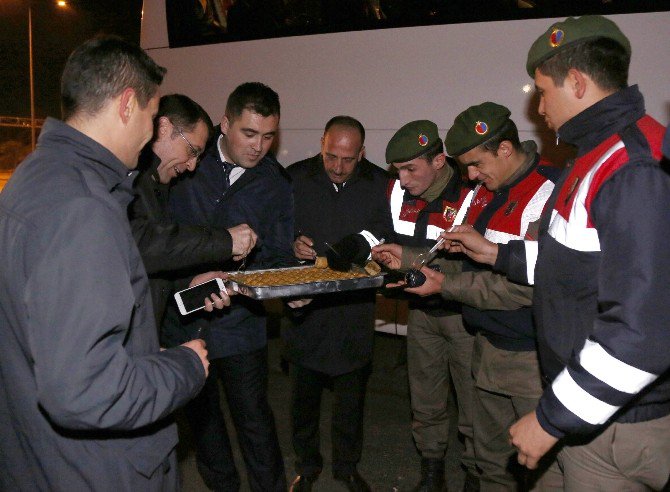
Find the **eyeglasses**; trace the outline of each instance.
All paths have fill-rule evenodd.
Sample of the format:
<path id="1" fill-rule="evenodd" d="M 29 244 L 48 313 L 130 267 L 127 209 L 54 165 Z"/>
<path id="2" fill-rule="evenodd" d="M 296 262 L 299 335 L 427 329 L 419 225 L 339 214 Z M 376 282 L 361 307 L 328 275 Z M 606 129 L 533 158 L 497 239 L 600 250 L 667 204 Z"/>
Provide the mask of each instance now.
<path id="1" fill-rule="evenodd" d="M 189 148 L 189 154 L 192 158 L 199 159 L 201 156 L 202 152 L 198 151 L 190 142 L 185 136 L 182 131 L 179 127 L 175 126 L 175 129 L 181 137 L 187 144 Z"/>

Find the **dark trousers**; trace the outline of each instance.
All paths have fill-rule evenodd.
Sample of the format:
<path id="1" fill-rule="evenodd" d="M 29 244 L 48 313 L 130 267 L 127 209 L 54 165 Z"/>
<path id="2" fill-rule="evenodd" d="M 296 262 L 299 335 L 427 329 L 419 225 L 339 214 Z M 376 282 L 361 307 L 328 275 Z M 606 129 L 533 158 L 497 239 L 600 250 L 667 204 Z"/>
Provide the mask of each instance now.
<path id="1" fill-rule="evenodd" d="M 268 376 L 267 347 L 255 352 L 211 360 L 209 377 L 201 393 L 185 407 L 185 413 L 190 425 L 195 442 L 197 467 L 204 481 L 211 490 L 231 492 L 240 489 L 240 478 L 235 466 L 231 445 L 220 403 L 218 380 L 222 382 L 226 398 L 247 470 L 250 489 L 258 492 L 285 491 L 287 487 L 282 456 L 278 441 L 273 414 L 267 399 Z"/>
<path id="2" fill-rule="evenodd" d="M 312 475 L 321 472 L 323 460 L 320 450 L 320 436 L 319 432 L 321 397 L 324 388 L 331 388 L 333 393 L 331 430 L 333 474 L 349 474 L 353 472 L 361 458 L 363 439 L 363 413 L 366 388 L 370 370 L 370 365 L 342 375 L 332 376 L 295 364 L 291 364 L 291 376 L 293 388 L 292 401 L 293 446 L 297 457 L 296 466 L 297 473 L 303 475 Z"/>

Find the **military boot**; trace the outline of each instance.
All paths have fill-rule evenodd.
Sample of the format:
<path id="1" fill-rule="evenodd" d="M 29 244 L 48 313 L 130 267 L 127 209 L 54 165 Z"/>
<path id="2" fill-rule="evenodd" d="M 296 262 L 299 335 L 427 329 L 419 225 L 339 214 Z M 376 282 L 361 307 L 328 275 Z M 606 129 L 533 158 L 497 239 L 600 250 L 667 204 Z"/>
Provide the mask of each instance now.
<path id="1" fill-rule="evenodd" d="M 421 479 L 418 485 L 413 490 L 413 492 L 442 492 L 446 490 L 445 477 L 445 465 L 443 459 L 422 458 L 421 463 Z"/>

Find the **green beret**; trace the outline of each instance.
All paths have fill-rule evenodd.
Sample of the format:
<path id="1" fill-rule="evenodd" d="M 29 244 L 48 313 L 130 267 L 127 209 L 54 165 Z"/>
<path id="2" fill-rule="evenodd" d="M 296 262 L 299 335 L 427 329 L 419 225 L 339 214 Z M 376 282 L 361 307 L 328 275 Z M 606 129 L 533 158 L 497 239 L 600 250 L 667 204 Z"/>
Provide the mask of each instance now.
<path id="1" fill-rule="evenodd" d="M 416 158 L 439 146 L 441 149 L 442 143 L 439 137 L 438 127 L 434 122 L 426 120 L 417 120 L 406 124 L 396 132 L 387 145 L 386 152 L 386 163 L 406 162 Z"/>
<path id="2" fill-rule="evenodd" d="M 569 17 L 565 21 L 554 24 L 536 40 L 529 50 L 526 67 L 528 73 L 532 79 L 536 69 L 540 64 L 565 48 L 579 42 L 601 38 L 608 38 L 620 44 L 630 56 L 631 52 L 630 42 L 614 22 L 600 15 L 586 15 L 578 18 Z"/>
<path id="3" fill-rule="evenodd" d="M 455 119 L 445 138 L 445 145 L 448 154 L 453 157 L 459 156 L 480 145 L 493 137 L 509 119 L 511 113 L 509 109 L 501 105 L 491 102 L 486 102 L 470 107 L 458 115 Z"/>

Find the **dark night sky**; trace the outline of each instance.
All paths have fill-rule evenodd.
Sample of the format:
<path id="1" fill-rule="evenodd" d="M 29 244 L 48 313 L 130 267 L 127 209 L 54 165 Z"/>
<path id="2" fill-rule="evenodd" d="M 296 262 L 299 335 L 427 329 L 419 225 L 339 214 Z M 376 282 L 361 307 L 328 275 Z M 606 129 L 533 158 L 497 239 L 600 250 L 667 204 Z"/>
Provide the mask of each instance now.
<path id="1" fill-rule="evenodd" d="M 59 77 L 68 55 L 78 44 L 100 32 L 118 34 L 139 44 L 142 0 L 71 0 L 67 9 L 55 8 L 55 0 L 32 0 L 34 76 L 36 117 L 41 118 L 48 116 L 60 117 L 59 99 Z M 0 115 L 30 117 L 28 26 L 28 0 L 3 0 L 0 4 L 0 79 L 2 87 L 0 94 Z"/>

